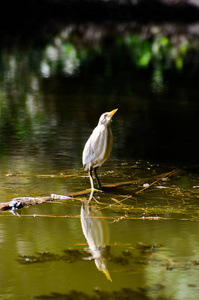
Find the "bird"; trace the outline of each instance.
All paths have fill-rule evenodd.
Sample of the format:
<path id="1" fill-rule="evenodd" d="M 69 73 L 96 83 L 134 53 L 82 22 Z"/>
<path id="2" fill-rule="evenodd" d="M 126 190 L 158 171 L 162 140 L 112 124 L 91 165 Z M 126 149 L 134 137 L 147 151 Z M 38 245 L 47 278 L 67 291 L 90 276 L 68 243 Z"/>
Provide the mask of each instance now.
<path id="1" fill-rule="evenodd" d="M 93 131 L 86 143 L 83 150 L 82 157 L 83 169 L 89 172 L 89 176 L 91 185 L 91 190 L 93 191 L 95 190 L 93 180 L 93 171 L 98 184 L 98 189 L 101 190 L 102 188 L 99 178 L 97 174 L 97 169 L 108 160 L 112 150 L 113 138 L 111 127 L 111 123 L 113 115 L 117 112 L 118 108 L 111 111 L 103 113 L 100 117 L 98 124 Z"/>

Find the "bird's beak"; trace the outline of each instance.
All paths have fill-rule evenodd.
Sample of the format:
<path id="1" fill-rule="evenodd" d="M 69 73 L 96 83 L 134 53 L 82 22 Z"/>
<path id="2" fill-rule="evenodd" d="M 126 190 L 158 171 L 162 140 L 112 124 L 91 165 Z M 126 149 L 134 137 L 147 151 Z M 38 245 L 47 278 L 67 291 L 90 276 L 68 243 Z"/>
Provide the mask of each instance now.
<path id="1" fill-rule="evenodd" d="M 110 117 L 111 117 L 117 112 L 118 108 L 113 110 L 110 112 L 109 112 L 107 116 Z"/>

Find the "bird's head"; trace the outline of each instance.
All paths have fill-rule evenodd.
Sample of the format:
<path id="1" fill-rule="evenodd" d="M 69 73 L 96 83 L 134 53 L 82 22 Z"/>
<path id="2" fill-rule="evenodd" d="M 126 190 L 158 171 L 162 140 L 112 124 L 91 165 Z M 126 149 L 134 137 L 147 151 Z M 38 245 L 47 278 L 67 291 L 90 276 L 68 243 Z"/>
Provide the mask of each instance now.
<path id="1" fill-rule="evenodd" d="M 103 113 L 100 117 L 98 125 L 106 125 L 106 126 L 110 124 L 112 119 L 113 115 L 117 112 L 118 108 L 113 110 L 112 111 Z"/>

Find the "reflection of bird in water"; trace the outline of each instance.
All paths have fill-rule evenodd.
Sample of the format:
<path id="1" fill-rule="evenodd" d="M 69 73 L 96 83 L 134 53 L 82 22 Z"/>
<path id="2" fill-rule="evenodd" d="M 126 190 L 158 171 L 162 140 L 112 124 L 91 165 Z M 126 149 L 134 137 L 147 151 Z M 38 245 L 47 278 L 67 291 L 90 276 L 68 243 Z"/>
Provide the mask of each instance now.
<path id="1" fill-rule="evenodd" d="M 111 128 L 111 121 L 113 116 L 116 112 L 119 109 L 115 109 L 110 112 L 103 113 L 100 118 L 97 126 L 93 131 L 91 135 L 87 141 L 84 147 L 82 158 L 83 166 L 84 170 L 88 170 L 91 184 L 92 191 L 94 189 L 92 172 L 93 170 L 98 184 L 98 188 L 101 189 L 101 184 L 99 179 L 97 175 L 97 168 L 101 166 L 109 157 L 112 149 L 113 139 Z"/>
<path id="2" fill-rule="evenodd" d="M 106 276 L 108 280 L 112 281 L 109 272 L 107 268 L 107 260 L 105 256 L 106 246 L 109 242 L 109 229 L 107 220 L 103 218 L 103 214 L 99 211 L 98 211 L 93 207 L 92 206 L 89 201 L 85 201 L 82 205 L 81 210 L 81 223 L 83 232 L 89 246 L 89 251 L 91 254 L 99 271 L 102 271 Z"/>

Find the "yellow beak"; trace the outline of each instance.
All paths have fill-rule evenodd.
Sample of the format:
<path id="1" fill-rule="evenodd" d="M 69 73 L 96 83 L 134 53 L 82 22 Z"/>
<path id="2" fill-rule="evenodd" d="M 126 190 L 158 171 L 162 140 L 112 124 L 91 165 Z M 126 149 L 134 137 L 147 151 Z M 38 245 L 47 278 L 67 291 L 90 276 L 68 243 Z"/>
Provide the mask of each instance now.
<path id="1" fill-rule="evenodd" d="M 119 108 L 115 109 L 110 112 L 109 112 L 107 116 L 109 117 L 112 116 L 117 112 L 118 109 Z"/>

